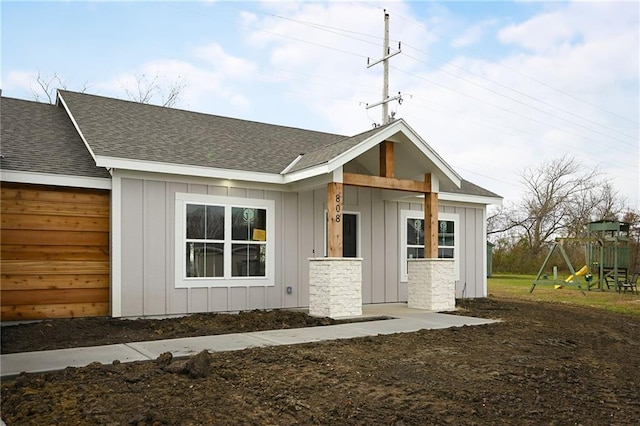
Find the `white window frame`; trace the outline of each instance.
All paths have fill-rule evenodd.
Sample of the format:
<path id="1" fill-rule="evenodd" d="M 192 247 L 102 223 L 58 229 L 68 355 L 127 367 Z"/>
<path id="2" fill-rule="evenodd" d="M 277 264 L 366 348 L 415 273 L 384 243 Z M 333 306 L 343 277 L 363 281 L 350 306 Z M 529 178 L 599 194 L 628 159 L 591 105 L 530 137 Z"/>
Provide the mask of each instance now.
<path id="1" fill-rule="evenodd" d="M 184 193 L 176 193 L 175 198 L 175 288 L 207 287 L 236 287 L 259 286 L 275 286 L 275 202 L 271 200 L 231 197 Z M 187 204 L 196 204 L 221 206 L 225 208 L 224 277 L 187 277 L 186 252 L 186 216 Z M 240 242 L 232 240 L 231 210 L 233 207 L 266 209 L 266 251 L 265 276 L 251 277 L 232 277 L 232 244 Z"/>
<path id="2" fill-rule="evenodd" d="M 416 210 L 401 210 L 400 235 L 400 254 L 399 258 L 400 264 L 400 282 L 408 282 L 407 259 L 407 232 L 406 223 L 408 219 L 424 219 L 424 212 Z M 454 213 L 448 213 L 438 212 L 438 221 L 454 221 L 454 263 L 455 281 L 459 281 L 460 273 L 460 267 L 459 254 L 460 240 L 459 215 Z"/>

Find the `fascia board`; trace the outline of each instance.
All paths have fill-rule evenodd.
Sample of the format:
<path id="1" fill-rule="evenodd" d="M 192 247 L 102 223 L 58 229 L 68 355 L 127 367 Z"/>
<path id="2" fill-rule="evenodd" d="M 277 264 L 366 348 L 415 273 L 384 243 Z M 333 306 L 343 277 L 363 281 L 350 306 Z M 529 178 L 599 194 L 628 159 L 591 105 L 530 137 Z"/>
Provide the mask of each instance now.
<path id="1" fill-rule="evenodd" d="M 308 168 L 298 171 L 284 175 L 284 183 L 293 183 L 325 174 L 331 173 L 327 163 L 323 163 L 323 164 Z"/>
<path id="2" fill-rule="evenodd" d="M 113 177 L 136 179 L 163 182 L 171 182 L 189 184 L 211 185 L 229 188 L 255 189 L 257 190 L 286 192 L 290 191 L 290 186 L 286 185 L 261 182 L 248 182 L 244 180 L 232 179 L 225 179 L 197 176 L 180 175 L 165 173 L 148 172 L 136 170 L 118 169 L 112 169 Z"/>
<path id="3" fill-rule="evenodd" d="M 468 205 L 502 205 L 502 198 L 496 197 L 488 197 L 473 195 L 442 192 L 438 192 L 438 200 L 444 202 L 450 202 Z M 390 201 L 407 202 L 413 202 L 409 199 L 414 198 L 422 204 L 425 195 L 419 194 L 413 194 L 409 196 L 402 196 L 402 193 L 398 193 L 395 191 L 385 191 L 383 193 L 383 199 Z"/>
<path id="4" fill-rule="evenodd" d="M 100 167 L 159 173 L 223 179 L 232 180 L 241 180 L 251 182 L 256 182 L 280 184 L 286 184 L 284 177 L 278 174 L 254 172 L 224 169 L 185 165 L 126 159 L 102 156 L 96 156 L 96 164 Z"/>
<path id="5" fill-rule="evenodd" d="M 6 170 L 0 171 L 0 180 L 4 182 L 35 184 L 82 188 L 99 189 L 105 189 L 110 190 L 112 187 L 111 179 L 105 178 L 97 178 L 77 176 L 52 174 L 35 172 L 25 172 Z"/>
<path id="6" fill-rule="evenodd" d="M 498 197 L 489 197 L 474 195 L 453 193 L 441 192 L 438 194 L 438 198 L 443 201 L 447 201 L 465 203 L 479 204 L 488 205 L 502 205 L 503 199 Z"/>
<path id="7" fill-rule="evenodd" d="M 403 120 L 401 118 L 399 121 L 404 129 L 405 133 L 418 149 L 422 151 L 426 157 L 430 159 L 457 187 L 461 187 L 462 178 L 436 151 L 432 149 L 430 145 Z"/>
<path id="8" fill-rule="evenodd" d="M 74 127 L 78 133 L 84 144 L 86 148 L 94 160 L 97 161 L 96 156 L 82 132 L 71 111 L 64 100 L 60 92 L 57 90 L 57 96 L 64 109 L 71 120 Z"/>

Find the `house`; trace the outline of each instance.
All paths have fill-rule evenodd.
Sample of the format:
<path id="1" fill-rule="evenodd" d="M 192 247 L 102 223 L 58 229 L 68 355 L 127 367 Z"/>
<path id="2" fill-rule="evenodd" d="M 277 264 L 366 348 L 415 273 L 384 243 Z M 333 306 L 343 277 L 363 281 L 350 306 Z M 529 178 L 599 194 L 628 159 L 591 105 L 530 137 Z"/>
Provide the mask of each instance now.
<path id="1" fill-rule="evenodd" d="M 195 313 L 312 306 L 318 293 L 314 276 L 339 269 L 335 265 L 316 273 L 314 260 L 332 259 L 353 260 L 357 267 L 355 304 L 408 301 L 411 258 L 450 258 L 451 297 L 486 297 L 486 205 L 501 203 L 501 197 L 461 178 L 402 118 L 351 137 L 198 113 L 61 90 L 54 105 L 1 97 L 2 263 L 2 320 L 103 315 L 118 317 L 161 316 Z"/>

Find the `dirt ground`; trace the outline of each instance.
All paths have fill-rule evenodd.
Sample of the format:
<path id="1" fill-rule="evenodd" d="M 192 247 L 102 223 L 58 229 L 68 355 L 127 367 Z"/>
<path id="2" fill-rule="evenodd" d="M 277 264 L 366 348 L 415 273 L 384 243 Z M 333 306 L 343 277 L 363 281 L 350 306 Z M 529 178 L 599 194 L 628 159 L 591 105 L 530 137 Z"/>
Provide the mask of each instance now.
<path id="1" fill-rule="evenodd" d="M 102 365 L 97 364 L 46 374 L 24 374 L 2 382 L 1 418 L 10 426 L 15 424 L 106 425 L 264 425 L 357 424 L 416 425 L 435 424 L 636 425 L 640 416 L 640 318 L 565 305 L 488 299 L 460 302 L 460 313 L 503 320 L 495 324 L 300 345 L 249 349 L 233 352 L 209 354 L 203 353 L 186 360 L 173 360 L 164 354 L 157 361 Z M 47 348 L 54 334 L 74 334 L 75 343 L 94 344 L 94 338 L 109 335 L 109 342 L 119 342 L 117 335 L 134 327 L 121 327 L 110 321 L 94 320 L 88 330 L 81 327 L 60 331 L 56 321 L 34 325 L 2 330 L 2 352 L 30 350 L 30 341 Z M 179 319 L 169 328 L 147 325 L 138 337 L 146 339 L 180 336 Z M 235 323 L 249 324 L 255 316 L 260 323 L 269 315 L 274 327 L 290 326 L 280 317 L 284 312 L 266 314 L 254 312 L 237 317 Z M 205 330 L 197 331 L 199 321 L 186 320 L 189 335 L 218 329 L 202 320 Z"/>

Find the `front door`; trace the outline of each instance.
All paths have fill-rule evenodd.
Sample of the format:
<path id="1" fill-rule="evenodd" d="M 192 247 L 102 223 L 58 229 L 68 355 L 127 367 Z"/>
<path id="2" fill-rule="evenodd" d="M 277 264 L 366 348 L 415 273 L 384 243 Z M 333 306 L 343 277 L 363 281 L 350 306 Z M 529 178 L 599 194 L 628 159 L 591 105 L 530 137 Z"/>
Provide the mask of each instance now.
<path id="1" fill-rule="evenodd" d="M 343 257 L 357 257 L 357 243 L 358 239 L 357 232 L 357 215 L 345 213 L 343 216 Z"/>

